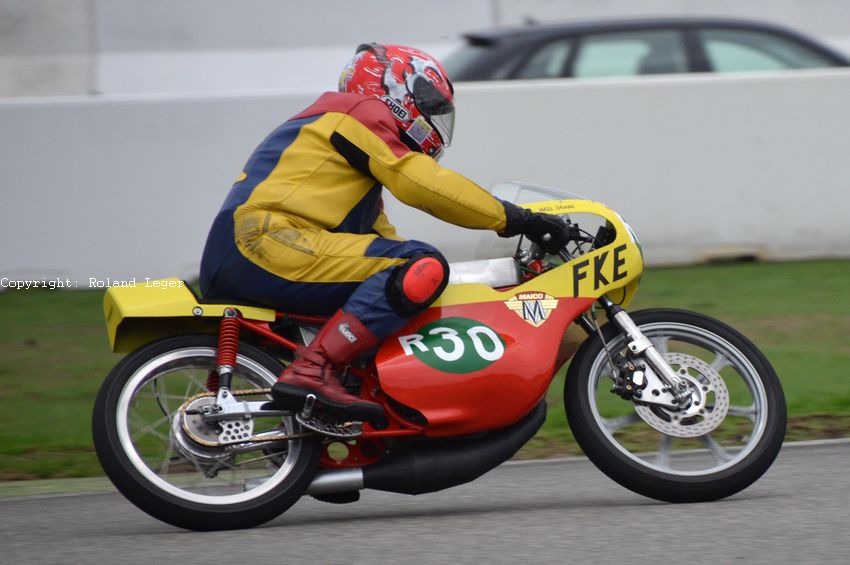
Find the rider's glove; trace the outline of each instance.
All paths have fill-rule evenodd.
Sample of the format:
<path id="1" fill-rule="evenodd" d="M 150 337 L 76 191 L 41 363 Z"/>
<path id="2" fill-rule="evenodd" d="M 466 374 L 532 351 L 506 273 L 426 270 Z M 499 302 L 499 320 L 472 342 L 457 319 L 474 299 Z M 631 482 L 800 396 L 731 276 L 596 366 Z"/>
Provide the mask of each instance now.
<path id="1" fill-rule="evenodd" d="M 512 237 L 521 233 L 550 253 L 558 253 L 567 241 L 567 226 L 558 216 L 541 213 L 534 213 L 524 208 L 502 201 L 506 211 L 507 228 L 498 235 L 505 237 Z"/>
<path id="2" fill-rule="evenodd" d="M 566 226 L 562 220 L 557 216 L 541 213 L 532 213 L 526 223 L 523 229 L 523 234 L 535 243 L 539 245 L 548 252 L 553 254 L 558 252 L 565 246 L 567 234 L 566 231 Z"/>

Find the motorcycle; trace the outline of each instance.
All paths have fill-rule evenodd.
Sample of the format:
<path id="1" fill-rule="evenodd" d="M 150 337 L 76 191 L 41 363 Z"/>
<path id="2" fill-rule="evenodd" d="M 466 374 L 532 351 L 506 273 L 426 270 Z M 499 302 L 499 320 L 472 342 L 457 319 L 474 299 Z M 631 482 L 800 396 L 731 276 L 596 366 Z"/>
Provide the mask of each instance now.
<path id="1" fill-rule="evenodd" d="M 140 509 L 173 526 L 194 530 L 245 529 L 276 518 L 306 494 L 330 503 L 355 503 L 364 488 L 418 495 L 468 483 L 514 456 L 537 432 L 546 418 L 545 398 L 555 375 L 568 361 L 563 396 L 570 429 L 583 452 L 605 475 L 636 493 L 667 502 L 700 502 L 725 498 L 751 485 L 768 469 L 779 452 L 785 432 L 786 406 L 779 379 L 765 356 L 742 334 L 718 320 L 684 310 L 650 309 L 627 313 L 644 265 L 638 238 L 618 213 L 600 203 L 554 189 L 521 183 L 502 183 L 493 193 L 533 210 L 561 216 L 569 242 L 554 255 L 521 238 L 512 257 L 452 264 L 452 281 L 437 301 L 368 355 L 347 367 L 342 380 L 351 392 L 382 405 L 386 416 L 381 422 L 342 422 L 323 419 L 311 395 L 299 411 L 277 409 L 270 401 L 270 388 L 297 347 L 313 339 L 326 318 L 231 302 L 199 299 L 185 282 L 171 278 L 143 286 L 109 288 L 103 302 L 110 343 L 115 352 L 129 352 L 105 378 L 93 410 L 93 439 L 102 467 L 119 491 Z"/>

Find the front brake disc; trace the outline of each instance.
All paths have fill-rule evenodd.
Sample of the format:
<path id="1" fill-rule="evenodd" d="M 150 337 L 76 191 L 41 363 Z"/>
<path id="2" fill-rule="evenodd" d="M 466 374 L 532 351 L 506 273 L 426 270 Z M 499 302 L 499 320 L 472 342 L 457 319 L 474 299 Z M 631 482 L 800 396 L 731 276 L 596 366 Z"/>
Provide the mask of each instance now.
<path id="1" fill-rule="evenodd" d="M 686 380 L 691 390 L 692 405 L 685 411 L 674 411 L 658 406 L 636 404 L 635 409 L 639 416 L 649 425 L 660 432 L 676 437 L 689 438 L 702 436 L 716 429 L 725 418 L 729 408 L 729 394 L 724 381 L 717 371 L 704 361 L 694 356 L 681 353 L 666 353 L 662 355 L 668 364 L 675 368 L 678 376 Z"/>

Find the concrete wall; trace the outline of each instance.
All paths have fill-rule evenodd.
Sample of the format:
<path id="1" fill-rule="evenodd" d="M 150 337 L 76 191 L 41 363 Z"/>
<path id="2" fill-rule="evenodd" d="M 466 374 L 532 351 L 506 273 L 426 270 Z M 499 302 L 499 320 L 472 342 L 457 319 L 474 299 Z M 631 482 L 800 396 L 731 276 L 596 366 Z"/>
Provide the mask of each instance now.
<path id="1" fill-rule="evenodd" d="M 563 188 L 606 203 L 618 210 L 637 231 L 650 264 L 667 264 L 749 256 L 765 259 L 850 256 L 850 109 L 846 94 L 850 81 L 849 71 L 804 72 L 769 75 L 673 77 L 627 80 L 516 82 L 493 86 L 465 85 L 459 104 L 457 141 L 444 161 L 487 187 L 508 177 Z M 453 241 L 451 231 L 420 220 L 412 237 L 436 233 L 447 242 Z M 479 253 L 487 253 L 492 240 L 478 240 Z"/>
<path id="2" fill-rule="evenodd" d="M 8 198 L 0 228 L 0 274 L 19 277 L 70 276 L 82 285 L 88 277 L 160 277 L 170 274 L 190 276 L 197 271 L 197 264 L 211 219 L 254 146 L 267 134 L 270 128 L 310 102 L 313 96 L 289 96 L 144 99 L 115 97 L 107 99 L 78 98 L 0 102 L 0 170 L 4 170 L 3 193 Z"/>
<path id="3" fill-rule="evenodd" d="M 95 79 L 95 37 L 92 4 L 91 0 L 66 0 L 59 2 L 48 0 L 1 0 L 0 5 L 0 96 L 41 96 L 57 94 L 79 94 L 88 93 Z"/>
<path id="4" fill-rule="evenodd" d="M 641 237 L 649 262 L 659 264 L 702 260 L 714 256 L 752 254 L 768 258 L 850 256 L 850 107 L 847 103 L 850 75 L 847 71 L 808 71 L 773 75 L 661 77 L 622 81 L 564 81 L 460 86 L 456 142 L 443 163 L 487 186 L 504 179 L 518 179 L 565 188 L 600 200 L 620 211 Z M 0 229 L 0 276 L 23 278 L 66 276 L 84 287 L 89 277 L 118 279 L 194 275 L 210 222 L 251 150 L 273 127 L 310 103 L 313 93 L 277 93 L 252 96 L 67 98 L 0 101 L 0 159 L 6 203 Z M 454 260 L 497 253 L 497 237 L 448 227 L 416 211 L 390 201 L 388 213 L 404 235 L 434 242 Z"/>

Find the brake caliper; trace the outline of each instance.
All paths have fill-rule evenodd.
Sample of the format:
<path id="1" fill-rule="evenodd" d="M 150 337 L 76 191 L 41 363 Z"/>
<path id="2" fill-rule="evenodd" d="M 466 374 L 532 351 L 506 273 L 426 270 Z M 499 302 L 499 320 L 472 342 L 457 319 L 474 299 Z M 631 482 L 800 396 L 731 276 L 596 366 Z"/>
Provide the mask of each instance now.
<path id="1" fill-rule="evenodd" d="M 646 368 L 643 364 L 636 365 L 628 359 L 621 359 L 617 364 L 617 369 L 615 373 L 614 382 L 610 391 L 626 400 L 640 399 L 647 384 L 645 373 Z"/>

